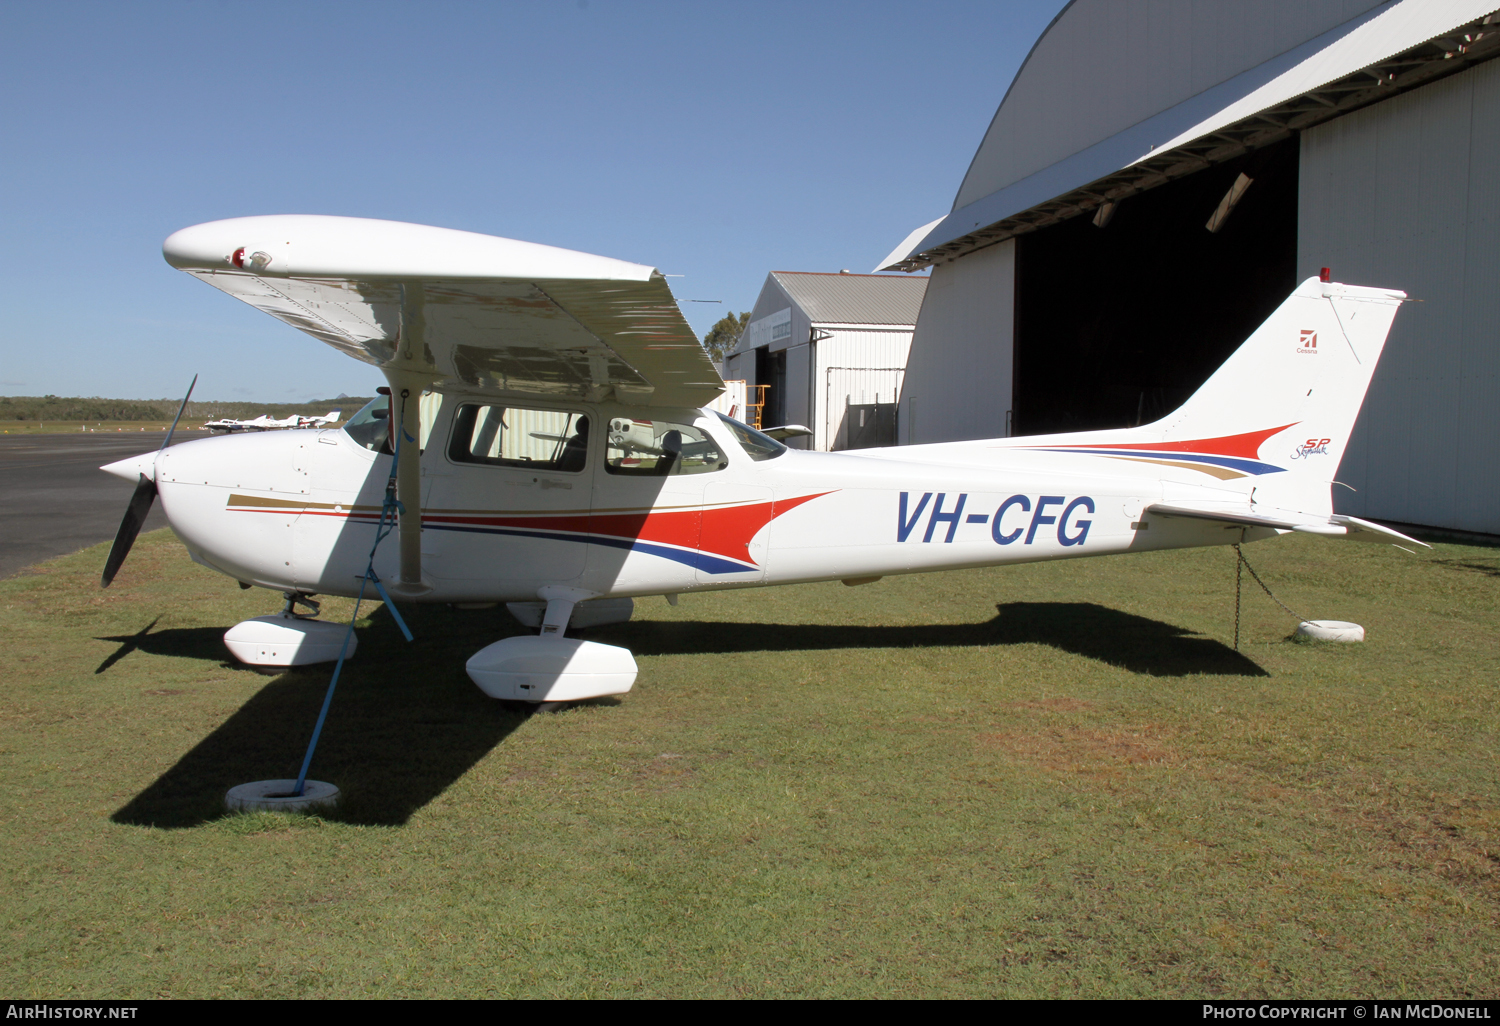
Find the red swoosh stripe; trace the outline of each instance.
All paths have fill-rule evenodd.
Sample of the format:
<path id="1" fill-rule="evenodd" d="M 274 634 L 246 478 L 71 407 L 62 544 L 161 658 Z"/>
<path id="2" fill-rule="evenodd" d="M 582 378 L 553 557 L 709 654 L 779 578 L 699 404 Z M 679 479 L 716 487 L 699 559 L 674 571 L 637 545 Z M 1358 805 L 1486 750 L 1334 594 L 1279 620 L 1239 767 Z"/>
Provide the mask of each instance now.
<path id="1" fill-rule="evenodd" d="M 1082 446 L 1060 446 L 1048 448 L 1078 448 L 1164 452 L 1201 453 L 1257 460 L 1260 446 L 1270 437 L 1293 426 L 1299 422 L 1292 422 L 1282 426 L 1234 435 L 1177 442 L 1141 443 L 1095 443 Z"/>
<path id="2" fill-rule="evenodd" d="M 550 530 L 584 535 L 591 534 L 666 544 L 700 551 L 756 565 L 748 550 L 749 541 L 770 521 L 806 502 L 830 493 L 826 492 L 788 499 L 708 509 L 655 512 L 649 510 L 607 514 L 499 516 L 482 514 L 448 515 L 424 511 L 424 524 L 487 527 L 507 527 Z"/>

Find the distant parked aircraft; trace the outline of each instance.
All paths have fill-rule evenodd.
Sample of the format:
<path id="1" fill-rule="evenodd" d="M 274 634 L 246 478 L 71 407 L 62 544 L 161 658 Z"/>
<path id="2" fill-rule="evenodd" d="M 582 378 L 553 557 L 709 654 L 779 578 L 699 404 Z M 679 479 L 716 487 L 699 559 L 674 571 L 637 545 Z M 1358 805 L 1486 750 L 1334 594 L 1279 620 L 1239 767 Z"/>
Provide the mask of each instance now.
<path id="1" fill-rule="evenodd" d="M 204 427 L 212 432 L 219 433 L 226 433 L 244 431 L 261 431 L 291 427 L 295 422 L 296 417 L 290 417 L 284 420 L 278 420 L 264 414 L 251 420 L 239 420 L 228 418 L 207 422 Z"/>
<path id="2" fill-rule="evenodd" d="M 338 420 L 341 410 L 334 410 L 321 417 L 308 417 L 294 414 L 282 419 L 275 419 L 266 414 L 250 420 L 239 420 L 227 418 L 205 422 L 204 428 L 214 433 L 229 433 L 247 431 L 261 431 L 296 428 L 316 428 L 330 426 Z"/>

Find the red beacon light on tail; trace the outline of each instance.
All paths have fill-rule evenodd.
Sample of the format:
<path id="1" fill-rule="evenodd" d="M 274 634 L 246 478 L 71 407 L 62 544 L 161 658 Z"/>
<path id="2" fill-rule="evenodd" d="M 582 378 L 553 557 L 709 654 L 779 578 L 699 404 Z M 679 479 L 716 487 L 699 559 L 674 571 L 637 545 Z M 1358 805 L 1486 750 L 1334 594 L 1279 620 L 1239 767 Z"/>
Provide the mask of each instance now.
<path id="1" fill-rule="evenodd" d="M 1319 280 L 1324 283 L 1331 283 L 1331 269 L 1327 267 L 1323 267 L 1320 269 Z"/>

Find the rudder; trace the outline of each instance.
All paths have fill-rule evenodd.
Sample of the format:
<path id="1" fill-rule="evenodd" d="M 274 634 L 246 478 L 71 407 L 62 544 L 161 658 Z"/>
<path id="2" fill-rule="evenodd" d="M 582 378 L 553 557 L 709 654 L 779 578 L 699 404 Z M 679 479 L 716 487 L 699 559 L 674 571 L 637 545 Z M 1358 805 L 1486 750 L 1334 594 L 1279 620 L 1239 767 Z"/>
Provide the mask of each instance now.
<path id="1" fill-rule="evenodd" d="M 1182 407 L 1144 430 L 1158 431 L 1163 442 L 1240 438 L 1247 455 L 1279 472 L 1258 472 L 1248 484 L 1255 488 L 1257 501 L 1312 512 L 1332 512 L 1329 492 L 1397 310 L 1405 298 L 1404 292 L 1332 283 L 1313 278 L 1303 282 Z"/>

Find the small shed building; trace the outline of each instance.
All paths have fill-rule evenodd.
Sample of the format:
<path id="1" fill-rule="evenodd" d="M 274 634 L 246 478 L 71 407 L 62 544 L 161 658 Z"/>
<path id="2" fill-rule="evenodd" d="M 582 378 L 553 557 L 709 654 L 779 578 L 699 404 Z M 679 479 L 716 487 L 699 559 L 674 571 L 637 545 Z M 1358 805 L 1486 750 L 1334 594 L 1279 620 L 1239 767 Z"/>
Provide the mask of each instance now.
<path id="1" fill-rule="evenodd" d="M 896 410 L 917 315 L 927 288 L 926 276 L 777 271 L 768 275 L 737 348 L 725 359 L 725 379 L 745 379 L 751 396 L 762 395 L 761 426 L 800 424 L 812 430 L 812 436 L 790 439 L 788 444 L 825 451 L 896 444 Z"/>

